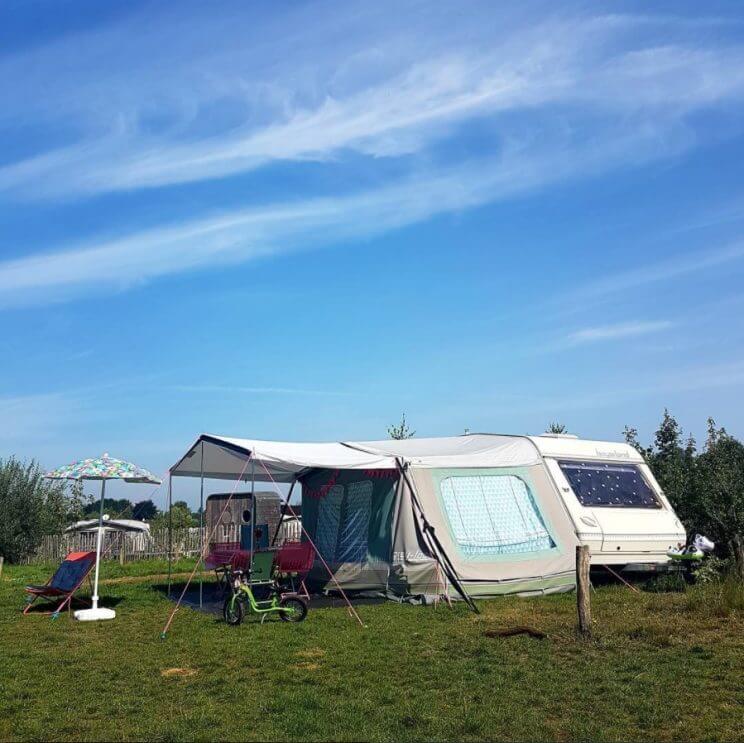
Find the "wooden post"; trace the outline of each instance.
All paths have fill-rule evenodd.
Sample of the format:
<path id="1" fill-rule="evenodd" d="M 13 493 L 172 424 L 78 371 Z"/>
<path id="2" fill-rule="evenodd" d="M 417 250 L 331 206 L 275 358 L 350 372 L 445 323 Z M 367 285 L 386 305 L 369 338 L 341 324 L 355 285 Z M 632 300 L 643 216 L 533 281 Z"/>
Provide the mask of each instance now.
<path id="1" fill-rule="evenodd" d="M 586 545 L 580 545 L 576 547 L 576 586 L 579 629 L 580 634 L 585 637 L 591 637 L 591 616 L 590 593 L 590 582 L 589 578 L 590 570 L 590 548 Z"/>
<path id="2" fill-rule="evenodd" d="M 121 537 L 120 541 L 119 560 L 121 566 L 125 565 L 126 554 L 126 533 L 122 531 L 120 535 Z"/>
<path id="3" fill-rule="evenodd" d="M 2 576 L 3 569 L 4 563 L 4 556 L 0 555 L 0 579 Z"/>

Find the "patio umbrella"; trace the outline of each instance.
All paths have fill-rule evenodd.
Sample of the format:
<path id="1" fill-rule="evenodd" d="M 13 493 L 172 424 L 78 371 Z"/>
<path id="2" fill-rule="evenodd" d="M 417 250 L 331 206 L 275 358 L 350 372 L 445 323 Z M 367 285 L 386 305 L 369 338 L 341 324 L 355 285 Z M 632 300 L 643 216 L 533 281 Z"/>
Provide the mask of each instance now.
<path id="1" fill-rule="evenodd" d="M 159 485 L 162 481 L 146 470 L 131 463 L 112 458 L 106 452 L 102 457 L 82 460 L 53 470 L 44 476 L 49 479 L 94 480 L 101 480 L 101 496 L 97 535 L 95 575 L 91 609 L 75 611 L 75 619 L 86 621 L 115 618 L 115 610 L 98 607 L 98 586 L 101 546 L 104 529 L 104 501 L 106 480 L 117 479 L 132 483 L 147 483 Z"/>

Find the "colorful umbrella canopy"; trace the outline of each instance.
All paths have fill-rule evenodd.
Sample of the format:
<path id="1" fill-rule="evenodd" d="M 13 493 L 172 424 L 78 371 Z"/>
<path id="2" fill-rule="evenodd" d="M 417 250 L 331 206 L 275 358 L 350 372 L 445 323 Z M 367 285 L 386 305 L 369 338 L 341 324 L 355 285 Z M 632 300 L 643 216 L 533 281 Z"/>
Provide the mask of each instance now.
<path id="1" fill-rule="evenodd" d="M 96 480 L 120 479 L 132 483 L 149 483 L 159 485 L 162 481 L 145 469 L 131 463 L 114 458 L 105 453 L 100 457 L 81 460 L 72 464 L 64 465 L 47 473 L 45 477 L 51 479 L 79 479 Z"/>
<path id="2" fill-rule="evenodd" d="M 106 452 L 102 457 L 83 460 L 60 467 L 47 473 L 44 477 L 52 479 L 95 480 L 101 481 L 100 507 L 97 532 L 95 574 L 92 599 L 92 608 L 75 611 L 76 619 L 88 621 L 113 618 L 117 615 L 113 609 L 98 607 L 98 592 L 102 537 L 104 530 L 104 510 L 106 481 L 112 479 L 120 479 L 130 483 L 147 483 L 159 485 L 161 480 L 146 470 L 131 463 L 110 457 Z"/>

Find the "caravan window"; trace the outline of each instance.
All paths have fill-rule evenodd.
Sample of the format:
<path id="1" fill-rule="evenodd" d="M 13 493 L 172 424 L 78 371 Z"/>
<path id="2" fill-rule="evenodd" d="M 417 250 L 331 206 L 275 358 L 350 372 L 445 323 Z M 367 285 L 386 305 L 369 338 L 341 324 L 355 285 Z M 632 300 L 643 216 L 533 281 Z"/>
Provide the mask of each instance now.
<path id="1" fill-rule="evenodd" d="M 641 508 L 660 508 L 661 504 L 644 478 L 638 466 L 633 464 L 602 462 L 559 461 L 558 463 L 580 503 L 585 506 L 596 507 Z"/>
<path id="2" fill-rule="evenodd" d="M 373 489 L 373 483 L 369 480 L 351 483 L 346 486 L 336 485 L 320 500 L 317 525 L 316 544 L 319 551 L 325 560 L 332 562 L 342 562 L 361 563 L 367 561 L 369 527 Z"/>
<path id="3" fill-rule="evenodd" d="M 454 476 L 444 479 L 440 485 L 440 490 L 453 535 L 460 549 L 467 555 L 476 556 L 522 553 L 549 549 L 555 546 L 538 510 L 537 505 L 525 481 L 515 475 L 480 475 L 476 476 Z"/>

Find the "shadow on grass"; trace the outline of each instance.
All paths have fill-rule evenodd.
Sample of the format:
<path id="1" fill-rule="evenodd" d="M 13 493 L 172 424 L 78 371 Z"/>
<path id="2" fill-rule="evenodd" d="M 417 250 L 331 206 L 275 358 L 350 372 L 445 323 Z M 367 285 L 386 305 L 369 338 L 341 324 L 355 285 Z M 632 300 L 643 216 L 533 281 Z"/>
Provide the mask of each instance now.
<path id="1" fill-rule="evenodd" d="M 54 601 L 36 601 L 28 610 L 27 615 L 49 615 L 53 613 L 59 605 L 61 599 Z M 106 608 L 116 608 L 124 599 L 120 597 L 104 596 L 99 598 L 99 607 Z M 74 597 L 71 603 L 69 611 L 74 611 L 91 607 L 91 602 L 89 597 L 81 598 Z M 68 612 L 68 607 L 65 607 L 60 614 L 61 615 Z M 25 605 L 21 608 L 25 609 Z"/>

